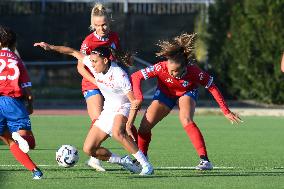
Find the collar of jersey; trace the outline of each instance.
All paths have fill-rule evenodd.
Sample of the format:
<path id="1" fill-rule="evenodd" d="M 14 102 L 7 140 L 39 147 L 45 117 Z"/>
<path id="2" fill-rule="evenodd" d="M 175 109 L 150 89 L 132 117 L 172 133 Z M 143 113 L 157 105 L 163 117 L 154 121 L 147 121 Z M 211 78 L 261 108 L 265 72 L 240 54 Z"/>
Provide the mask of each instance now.
<path id="1" fill-rule="evenodd" d="M 94 33 L 95 37 L 101 41 L 108 41 L 110 39 L 107 37 L 102 37 L 97 34 L 95 30 Z"/>
<path id="2" fill-rule="evenodd" d="M 1 50 L 4 50 L 11 51 L 8 47 L 5 47 L 1 48 Z"/>

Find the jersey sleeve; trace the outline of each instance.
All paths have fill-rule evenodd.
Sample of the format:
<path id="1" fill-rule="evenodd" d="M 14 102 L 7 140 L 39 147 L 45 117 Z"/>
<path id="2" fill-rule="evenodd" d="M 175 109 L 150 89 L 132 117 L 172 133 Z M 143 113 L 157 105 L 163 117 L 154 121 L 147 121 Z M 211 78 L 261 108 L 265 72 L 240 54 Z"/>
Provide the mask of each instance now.
<path id="1" fill-rule="evenodd" d="M 91 48 L 90 50 L 89 44 L 87 38 L 82 42 L 80 50 L 83 54 L 89 55 L 91 52 Z"/>
<path id="2" fill-rule="evenodd" d="M 18 64 L 17 65 L 19 69 L 20 73 L 19 79 L 19 83 L 21 87 L 22 88 L 31 87 L 32 85 L 31 81 L 26 68 L 21 60 L 18 60 Z"/>
<path id="3" fill-rule="evenodd" d="M 217 87 L 213 82 L 210 87 L 208 89 L 210 93 L 211 93 L 221 109 L 224 115 L 225 115 L 230 113 L 230 111 L 224 99 L 224 98 L 221 93 Z"/>
<path id="4" fill-rule="evenodd" d="M 197 83 L 203 86 L 207 89 L 212 85 L 213 81 L 213 77 L 211 76 L 206 72 L 202 70 L 197 66 L 196 65 L 192 65 L 191 67 L 190 65 L 190 69 L 189 72 L 191 72 L 193 77 L 193 80 Z"/>
<path id="5" fill-rule="evenodd" d="M 131 75 L 131 83 L 132 81 L 134 95 L 136 99 L 143 100 L 143 96 L 141 86 L 141 81 L 156 77 L 157 75 L 157 70 L 158 72 L 161 68 L 161 66 L 159 63 L 152 66 L 150 66 L 144 69 L 142 69 L 136 72 Z"/>

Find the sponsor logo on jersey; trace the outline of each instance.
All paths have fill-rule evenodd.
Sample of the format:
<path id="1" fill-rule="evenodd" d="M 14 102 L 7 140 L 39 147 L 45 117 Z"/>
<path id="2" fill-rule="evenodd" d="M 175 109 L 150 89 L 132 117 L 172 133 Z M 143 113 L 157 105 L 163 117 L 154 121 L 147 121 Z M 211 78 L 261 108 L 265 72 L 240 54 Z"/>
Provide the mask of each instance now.
<path id="1" fill-rule="evenodd" d="M 165 81 L 169 83 L 173 83 L 173 80 L 171 78 L 167 78 Z"/>
<path id="2" fill-rule="evenodd" d="M 156 65 L 156 71 L 160 71 L 161 69 L 161 65 Z"/>
<path id="3" fill-rule="evenodd" d="M 203 77 L 203 72 L 201 72 L 200 71 L 199 76 L 200 81 L 203 80 L 204 76 Z"/>
<path id="4" fill-rule="evenodd" d="M 113 43 L 112 42 L 110 46 L 112 47 L 110 48 L 116 49 L 116 46 L 114 42 Z"/>
<path id="5" fill-rule="evenodd" d="M 153 72 L 155 68 L 153 67 L 155 66 L 151 66 L 146 68 L 146 72 L 149 72 L 147 73 L 152 72 Z"/>

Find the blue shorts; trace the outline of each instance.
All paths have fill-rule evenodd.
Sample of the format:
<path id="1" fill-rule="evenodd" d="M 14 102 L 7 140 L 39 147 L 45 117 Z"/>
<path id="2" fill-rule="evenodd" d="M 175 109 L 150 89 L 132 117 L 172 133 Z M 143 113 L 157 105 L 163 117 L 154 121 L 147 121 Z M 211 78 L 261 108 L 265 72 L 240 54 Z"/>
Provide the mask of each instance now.
<path id="1" fill-rule="evenodd" d="M 93 96 L 98 94 L 102 95 L 101 91 L 98 89 L 95 89 L 91 90 L 87 90 L 83 92 L 83 94 L 86 101 L 87 99 L 88 98 L 91 96 Z"/>
<path id="2" fill-rule="evenodd" d="M 179 97 L 175 98 L 173 98 L 166 96 L 163 92 L 158 89 L 157 89 L 154 95 L 153 100 L 157 100 L 163 103 L 171 109 L 175 106 L 177 101 Z M 198 97 L 198 91 L 197 89 L 193 89 L 193 90 L 187 92 L 182 96 L 189 96 L 195 101 L 197 101 Z"/>
<path id="3" fill-rule="evenodd" d="M 9 132 L 16 132 L 19 130 L 31 130 L 31 124 L 29 116 L 25 106 L 22 100 L 20 99 L 10 97 L 6 96 L 0 96 L 0 135 L 2 135 L 5 129 L 8 128 Z"/>

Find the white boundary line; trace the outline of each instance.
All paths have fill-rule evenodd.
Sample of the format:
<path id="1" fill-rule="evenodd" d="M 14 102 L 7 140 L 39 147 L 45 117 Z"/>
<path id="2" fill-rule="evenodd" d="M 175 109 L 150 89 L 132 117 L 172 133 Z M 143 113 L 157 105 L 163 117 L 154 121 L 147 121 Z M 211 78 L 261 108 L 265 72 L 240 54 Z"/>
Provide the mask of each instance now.
<path id="1" fill-rule="evenodd" d="M 188 170 L 195 170 L 195 167 L 179 166 L 168 166 L 170 167 L 164 166 L 166 167 L 163 166 L 159 167 L 155 167 L 155 169 L 160 170 L 173 170 L 177 169 Z M 223 169 L 225 170 L 228 169 L 237 169 L 234 167 L 215 167 L 213 168 L 218 170 Z M 0 167 L 24 167 L 21 165 L 0 165 Z M 56 165 L 48 165 L 44 164 L 42 165 L 38 165 L 38 167 L 59 167 L 59 166 L 55 164 Z M 86 167 L 88 166 L 82 165 L 75 165 L 75 167 Z M 115 167 L 109 166 L 103 166 L 106 168 L 113 168 Z"/>

